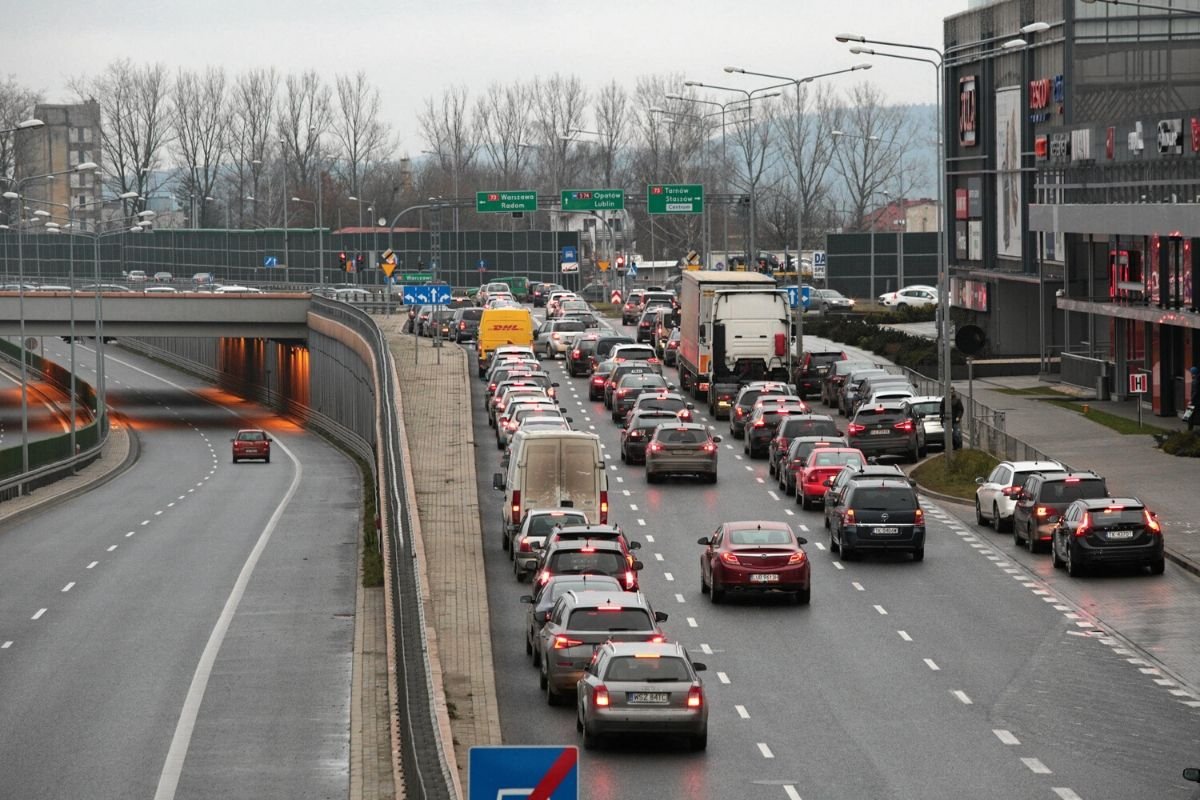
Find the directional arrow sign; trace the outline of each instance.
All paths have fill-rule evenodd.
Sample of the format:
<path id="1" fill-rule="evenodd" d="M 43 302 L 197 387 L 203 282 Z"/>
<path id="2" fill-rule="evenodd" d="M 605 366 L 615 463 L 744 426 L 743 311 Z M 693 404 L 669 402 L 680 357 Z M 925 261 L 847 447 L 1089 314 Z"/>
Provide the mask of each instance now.
<path id="1" fill-rule="evenodd" d="M 451 295 L 451 287 L 447 285 L 429 285 L 427 286 L 401 286 L 401 293 L 406 304 L 417 303 L 421 304 L 444 305 L 449 303 Z"/>
<path id="2" fill-rule="evenodd" d="M 792 308 L 796 308 L 798 299 L 802 301 L 803 309 L 808 309 L 810 302 L 810 287 L 805 286 L 801 289 L 793 285 L 785 287 L 789 300 L 789 304 Z"/>
<path id="3" fill-rule="evenodd" d="M 476 210 L 480 213 L 531 211 L 537 211 L 537 194 L 535 190 L 516 190 L 514 191 L 493 191 L 477 192 Z"/>

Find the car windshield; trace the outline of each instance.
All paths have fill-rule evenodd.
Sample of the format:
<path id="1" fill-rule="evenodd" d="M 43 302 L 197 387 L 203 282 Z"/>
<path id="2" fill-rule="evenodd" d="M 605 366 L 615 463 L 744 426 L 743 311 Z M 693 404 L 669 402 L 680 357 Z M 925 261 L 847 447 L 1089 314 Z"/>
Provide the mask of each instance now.
<path id="1" fill-rule="evenodd" d="M 1085 479 L 1076 481 L 1049 481 L 1043 485 L 1039 501 L 1043 503 L 1066 504 L 1078 499 L 1088 499 L 1104 497 L 1106 493 L 1104 482 L 1097 479 Z"/>
<path id="2" fill-rule="evenodd" d="M 836 436 L 840 435 L 836 425 L 831 418 L 815 419 L 794 418 L 785 420 L 780 426 L 779 435 L 785 437 L 790 437 L 810 435 L 825 435 Z"/>
<path id="3" fill-rule="evenodd" d="M 616 607 L 612 609 L 602 608 L 580 608 L 572 611 L 567 628 L 574 631 L 593 632 L 650 631 L 654 627 L 649 615 L 644 609 Z"/>
<path id="4" fill-rule="evenodd" d="M 696 429 L 686 429 L 668 428 L 660 431 L 657 436 L 657 440 L 669 444 L 700 444 L 707 441 L 707 432 Z"/>
<path id="5" fill-rule="evenodd" d="M 586 524 L 588 520 L 584 514 L 577 512 L 554 512 L 550 514 L 537 515 L 531 518 L 527 534 L 534 536 L 546 536 L 554 527 L 567 525 Z"/>
<path id="6" fill-rule="evenodd" d="M 647 398 L 644 396 L 639 402 L 639 409 L 650 410 L 659 410 L 676 412 L 686 408 L 686 401 L 680 398 L 676 398 L 666 397 L 666 398 L 651 396 Z"/>
<path id="7" fill-rule="evenodd" d="M 788 545 L 793 543 L 793 538 L 790 532 L 780 529 L 743 529 L 730 531 L 729 542 L 736 545 Z"/>
<path id="8" fill-rule="evenodd" d="M 857 453 L 847 452 L 822 452 L 818 450 L 813 454 L 812 461 L 812 466 L 817 467 L 835 467 L 849 466 L 853 468 L 861 468 L 863 464 L 862 456 Z"/>
<path id="9" fill-rule="evenodd" d="M 266 437 L 264 433 L 255 431 L 257 432 L 245 432 L 239 433 L 238 438 L 241 441 L 263 441 Z"/>
<path id="10" fill-rule="evenodd" d="M 912 510 L 917 509 L 917 501 L 914 493 L 910 491 L 901 489 L 875 488 L 866 488 L 855 493 L 852 504 L 856 507 L 865 509 L 895 511 Z"/>
<path id="11" fill-rule="evenodd" d="M 683 659 L 676 657 L 659 657 L 651 658 L 631 656 L 621 656 L 611 658 L 604 676 L 604 681 L 617 682 L 691 682 L 691 675 Z"/>
<path id="12" fill-rule="evenodd" d="M 1092 524 L 1097 527 L 1105 527 L 1139 525 L 1145 524 L 1144 509 L 1140 507 L 1122 507 L 1115 506 L 1102 509 L 1091 510 Z"/>
<path id="13" fill-rule="evenodd" d="M 939 416 L 942 411 L 942 403 L 939 401 L 924 401 L 926 402 L 912 403 L 910 407 L 915 415 L 920 417 Z"/>

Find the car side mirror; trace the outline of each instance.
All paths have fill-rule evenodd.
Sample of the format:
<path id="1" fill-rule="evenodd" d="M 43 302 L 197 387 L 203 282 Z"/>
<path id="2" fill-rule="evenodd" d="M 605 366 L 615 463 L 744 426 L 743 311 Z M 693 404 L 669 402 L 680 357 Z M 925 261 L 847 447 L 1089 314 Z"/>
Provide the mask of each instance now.
<path id="1" fill-rule="evenodd" d="M 230 442 L 235 442 L 236 440 L 236 438 L 235 437 L 230 439 Z"/>
<path id="2" fill-rule="evenodd" d="M 985 481 L 986 480 L 982 477 L 976 477 L 975 480 L 976 485 L 982 485 Z"/>
<path id="3" fill-rule="evenodd" d="M 631 550 L 637 550 L 642 548 L 642 543 L 638 541 L 630 541 L 628 544 L 628 548 Z"/>
<path id="4" fill-rule="evenodd" d="M 504 490 L 504 477 L 503 473 L 496 472 L 493 476 L 493 489 L 498 490 Z"/>
<path id="5" fill-rule="evenodd" d="M 702 537 L 697 540 L 697 544 L 706 546 L 710 544 L 710 540 L 709 537 Z"/>
<path id="6" fill-rule="evenodd" d="M 665 612 L 657 611 L 654 614 L 656 622 L 664 622 L 668 620 L 668 616 Z"/>
<path id="7" fill-rule="evenodd" d="M 702 672 L 707 671 L 707 665 L 702 662 L 692 662 L 693 669 L 697 672 Z"/>
<path id="8" fill-rule="evenodd" d="M 525 604 L 533 604 L 534 600 L 532 595 L 523 595 L 519 597 L 519 602 Z"/>
<path id="9" fill-rule="evenodd" d="M 722 442 L 722 437 L 719 435 L 715 435 L 711 438 L 713 442 L 718 444 Z"/>
<path id="10" fill-rule="evenodd" d="M 560 386 L 561 385 L 557 382 L 553 382 L 552 381 L 551 386 L 556 388 Z"/>
<path id="11" fill-rule="evenodd" d="M 827 487 L 832 487 L 834 481 L 830 478 L 828 478 L 823 481 L 823 485 Z"/>
<path id="12" fill-rule="evenodd" d="M 574 420 L 573 419 L 572 417 L 564 417 L 565 421 L 569 424 L 572 424 Z"/>
<path id="13" fill-rule="evenodd" d="M 1182 776 L 1187 781 L 1200 783 L 1200 769 L 1196 768 L 1188 768 L 1183 770 Z"/>
<path id="14" fill-rule="evenodd" d="M 804 545 L 808 543 L 808 539 L 801 537 L 797 537 L 797 543 L 800 545 Z"/>
<path id="15" fill-rule="evenodd" d="M 644 569 L 644 565 L 642 561 L 635 560 L 632 565 L 633 570 L 640 571 Z"/>
<path id="16" fill-rule="evenodd" d="M 694 410 L 696 408 L 696 404 L 694 403 L 688 403 L 687 406 L 687 410 L 690 411 Z"/>

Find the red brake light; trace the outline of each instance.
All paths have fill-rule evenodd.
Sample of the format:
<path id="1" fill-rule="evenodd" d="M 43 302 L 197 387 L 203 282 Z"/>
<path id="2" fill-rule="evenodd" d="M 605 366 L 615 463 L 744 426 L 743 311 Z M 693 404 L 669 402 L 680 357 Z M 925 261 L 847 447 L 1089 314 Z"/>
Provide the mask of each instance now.
<path id="1" fill-rule="evenodd" d="M 716 444 L 712 442 L 706 442 L 703 446 L 703 450 L 706 452 L 711 453 L 715 452 L 717 448 Z"/>
<path id="2" fill-rule="evenodd" d="M 760 428 L 765 427 L 766 423 L 764 419 L 759 419 L 753 423 L 753 427 Z"/>
<path id="3" fill-rule="evenodd" d="M 1153 533 L 1157 534 L 1161 534 L 1161 525 L 1148 509 L 1143 509 L 1143 514 L 1145 522 L 1146 528 Z"/>
<path id="4" fill-rule="evenodd" d="M 581 548 L 580 552 L 587 553 L 595 553 L 595 548 L 591 546 L 586 546 Z"/>
<path id="5" fill-rule="evenodd" d="M 1002 489 L 1001 493 L 1006 496 L 1011 497 L 1015 497 L 1021 493 L 1021 487 L 1017 486 L 1010 486 Z"/>
<path id="6" fill-rule="evenodd" d="M 532 548 L 529 542 L 526 538 L 522 538 L 519 547 L 519 552 L 532 552 Z"/>
<path id="7" fill-rule="evenodd" d="M 571 639 L 562 635 L 556 635 L 553 642 L 553 649 L 564 649 L 582 645 L 582 641 Z"/>
<path id="8" fill-rule="evenodd" d="M 1066 483 L 1076 483 L 1080 482 L 1080 478 L 1067 478 L 1063 480 Z"/>
<path id="9" fill-rule="evenodd" d="M 687 701 L 687 706 L 690 708 L 700 708 L 703 702 L 703 695 L 702 690 L 699 686 L 694 686 L 689 689 Z"/>
<path id="10" fill-rule="evenodd" d="M 609 509 L 608 494 L 607 490 L 602 490 L 600 494 L 600 524 L 607 524 Z"/>
<path id="11" fill-rule="evenodd" d="M 915 524 L 924 524 L 924 514 L 923 509 L 917 508 L 915 511 Z"/>
<path id="12" fill-rule="evenodd" d="M 631 570 L 626 570 L 625 575 L 625 584 L 627 590 L 634 590 L 636 586 L 636 578 L 635 573 Z"/>
<path id="13" fill-rule="evenodd" d="M 721 553 L 720 556 L 721 561 L 727 564 L 734 565 L 739 565 L 740 563 L 735 554 L 726 551 Z"/>
<path id="14" fill-rule="evenodd" d="M 866 430 L 866 426 L 858 423 L 851 422 L 847 427 L 848 434 L 852 436 L 860 434 Z"/>
<path id="15" fill-rule="evenodd" d="M 622 397 L 628 394 L 629 390 L 628 388 L 622 388 L 617 391 L 617 396 Z"/>
<path id="16" fill-rule="evenodd" d="M 1074 530 L 1074 536 L 1078 538 L 1086 536 L 1092 525 L 1091 515 L 1090 513 L 1086 513 L 1080 525 Z"/>
<path id="17" fill-rule="evenodd" d="M 852 524 L 855 522 L 856 518 L 855 509 L 848 509 L 845 514 L 845 518 L 846 522 Z"/>
<path id="18" fill-rule="evenodd" d="M 896 429 L 909 433 L 914 432 L 915 426 L 912 420 L 904 420 L 892 426 Z"/>
<path id="19" fill-rule="evenodd" d="M 648 447 L 649 450 L 653 452 L 659 452 L 663 449 L 661 444 L 657 442 L 652 442 Z"/>
<path id="20" fill-rule="evenodd" d="M 580 358 L 581 354 L 581 350 L 575 349 L 572 353 L 572 358 L 576 359 Z"/>
<path id="21" fill-rule="evenodd" d="M 551 576 L 550 571 L 545 569 L 538 573 L 537 579 L 539 583 L 543 585 L 547 584 Z"/>
<path id="22" fill-rule="evenodd" d="M 597 707 L 608 707 L 610 703 L 609 695 L 606 687 L 602 685 L 597 685 L 593 691 L 593 704 Z"/>
<path id="23" fill-rule="evenodd" d="M 796 551 L 790 555 L 787 563 L 791 565 L 803 563 L 805 561 L 806 555 L 803 551 Z"/>
<path id="24" fill-rule="evenodd" d="M 521 491 L 514 489 L 512 493 L 511 510 L 511 518 L 514 522 L 521 519 Z"/>

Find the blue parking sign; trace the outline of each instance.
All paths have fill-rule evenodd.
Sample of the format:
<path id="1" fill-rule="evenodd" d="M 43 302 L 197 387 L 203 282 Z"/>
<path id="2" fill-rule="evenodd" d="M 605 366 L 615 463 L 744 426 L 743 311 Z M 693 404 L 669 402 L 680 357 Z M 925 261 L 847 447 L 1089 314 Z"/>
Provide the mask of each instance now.
<path id="1" fill-rule="evenodd" d="M 796 308 L 798 299 L 802 302 L 803 308 L 807 310 L 810 304 L 810 295 L 811 287 L 808 286 L 798 287 L 794 286 L 785 286 L 789 300 L 789 304 L 792 309 Z"/>
<path id="2" fill-rule="evenodd" d="M 578 766 L 578 750 L 575 746 L 561 747 L 527 746 L 470 747 L 468 770 L 468 800 L 578 800 L 579 771 Z"/>

